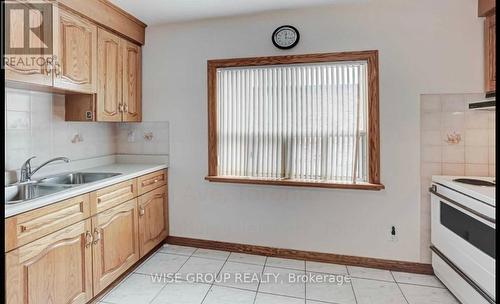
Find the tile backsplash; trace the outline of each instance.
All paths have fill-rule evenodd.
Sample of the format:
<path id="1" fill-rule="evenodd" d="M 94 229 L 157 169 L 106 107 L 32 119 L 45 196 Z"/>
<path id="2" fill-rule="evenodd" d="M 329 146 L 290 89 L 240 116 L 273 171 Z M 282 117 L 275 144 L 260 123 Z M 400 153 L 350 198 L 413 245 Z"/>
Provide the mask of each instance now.
<path id="1" fill-rule="evenodd" d="M 168 122 L 145 122 L 141 123 L 119 123 L 117 129 L 117 154 L 133 154 L 156 155 L 168 154 L 169 148 L 169 126 Z"/>
<path id="2" fill-rule="evenodd" d="M 34 166 L 53 157 L 60 156 L 67 156 L 73 161 L 115 154 L 135 154 L 168 155 L 168 122 L 117 123 L 83 122 L 68 122 L 64 121 L 65 109 L 65 95 L 5 88 L 5 165 L 6 171 L 18 170 L 24 161 L 34 155 L 38 157 L 32 161 Z"/>
<path id="3" fill-rule="evenodd" d="M 421 105 L 420 109 L 421 121 L 421 146 L 421 253 L 423 261 L 430 261 L 430 196 L 428 190 L 433 175 L 495 176 L 495 111 L 488 111 L 468 110 L 468 102 L 484 99 L 484 93 L 478 94 L 431 94 L 421 95 Z"/>

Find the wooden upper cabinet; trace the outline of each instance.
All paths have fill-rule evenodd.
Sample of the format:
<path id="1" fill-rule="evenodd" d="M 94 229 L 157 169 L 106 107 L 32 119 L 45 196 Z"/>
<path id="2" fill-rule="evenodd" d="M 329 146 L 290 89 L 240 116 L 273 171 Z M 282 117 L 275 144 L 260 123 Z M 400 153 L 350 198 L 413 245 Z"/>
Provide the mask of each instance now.
<path id="1" fill-rule="evenodd" d="M 96 107 L 96 121 L 125 122 L 136 122 L 141 121 L 141 92 L 142 88 L 141 79 L 141 47 L 103 29 L 98 29 L 98 85 Z"/>
<path id="2" fill-rule="evenodd" d="M 123 91 L 122 88 L 122 51 L 123 43 L 121 38 L 99 27 L 98 32 L 98 78 L 96 116 L 97 121 L 122 121 L 121 107 Z"/>
<path id="3" fill-rule="evenodd" d="M 93 232 L 93 252 L 94 264 L 93 268 L 94 294 L 95 296 L 116 279 L 139 259 L 138 226 L 137 199 L 133 199 L 96 215 L 92 220 Z"/>
<path id="4" fill-rule="evenodd" d="M 167 186 L 162 186 L 139 197 L 139 241 L 141 258 L 168 236 L 168 213 L 167 190 Z"/>
<path id="5" fill-rule="evenodd" d="M 495 13 L 496 4 L 496 0 L 478 0 L 478 16 L 480 17 L 484 17 Z"/>
<path id="6" fill-rule="evenodd" d="M 141 77 L 141 47 L 128 41 L 123 40 L 123 117 L 123 121 L 132 122 L 141 121 L 141 94 L 142 90 Z"/>
<path id="7" fill-rule="evenodd" d="M 56 6 L 55 10 L 53 35 L 55 63 L 54 68 L 54 87 L 67 90 L 84 93 L 95 93 L 97 85 L 97 26 L 89 21 L 65 10 Z"/>
<path id="8" fill-rule="evenodd" d="M 43 303 L 60 304 L 72 303 L 76 304 L 85 303 L 93 297 L 92 286 L 92 269 L 91 226 L 90 219 L 77 223 L 32 242 L 7 253 L 5 257 L 6 267 L 6 303 L 13 304 Z"/>
<path id="9" fill-rule="evenodd" d="M 494 92 L 496 89 L 496 32 L 495 28 L 496 18 L 496 14 L 494 13 L 485 18 L 484 27 L 485 68 L 485 92 Z"/>
<path id="10" fill-rule="evenodd" d="M 41 30 L 40 38 L 31 33 L 28 38 L 29 48 L 37 48 L 35 57 L 41 56 L 44 60 L 32 62 L 26 60 L 33 55 L 25 55 L 23 48 L 25 47 L 24 32 L 25 26 L 24 11 L 20 10 L 12 10 L 10 14 L 6 14 L 5 22 L 8 22 L 11 30 L 9 35 L 9 44 L 12 49 L 10 53 L 5 55 L 6 62 L 5 67 L 5 79 L 14 81 L 39 85 L 51 86 L 53 81 L 52 75 L 45 59 L 52 54 L 46 54 L 46 49 L 43 42 L 44 37 L 47 33 Z M 40 24 L 43 16 L 38 10 L 29 10 L 29 18 L 30 24 Z M 19 2 L 19 5 L 27 5 L 29 4 Z"/>

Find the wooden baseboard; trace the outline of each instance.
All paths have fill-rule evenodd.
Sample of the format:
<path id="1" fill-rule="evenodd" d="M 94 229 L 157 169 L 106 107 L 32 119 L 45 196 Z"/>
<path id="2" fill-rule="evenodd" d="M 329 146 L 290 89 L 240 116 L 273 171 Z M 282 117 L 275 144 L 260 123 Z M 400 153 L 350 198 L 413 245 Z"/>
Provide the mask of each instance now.
<path id="1" fill-rule="evenodd" d="M 432 264 L 401 261 L 362 257 L 316 252 L 288 249 L 233 243 L 207 240 L 172 236 L 167 237 L 167 244 L 180 245 L 208 249 L 221 250 L 234 252 L 261 255 L 284 258 L 304 260 L 365 267 L 422 274 L 433 274 Z"/>

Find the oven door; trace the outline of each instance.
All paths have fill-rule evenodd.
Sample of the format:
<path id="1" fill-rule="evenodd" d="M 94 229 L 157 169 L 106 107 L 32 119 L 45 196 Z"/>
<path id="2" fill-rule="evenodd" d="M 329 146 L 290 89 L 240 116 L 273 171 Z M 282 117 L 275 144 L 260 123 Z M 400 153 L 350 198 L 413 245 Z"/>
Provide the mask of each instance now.
<path id="1" fill-rule="evenodd" d="M 444 256 L 454 264 L 469 278 L 480 288 L 495 300 L 495 273 L 496 239 L 495 220 L 469 209 L 460 203 L 462 194 L 456 192 L 452 195 L 444 196 L 440 191 L 440 185 L 435 185 L 431 201 L 431 242 Z"/>

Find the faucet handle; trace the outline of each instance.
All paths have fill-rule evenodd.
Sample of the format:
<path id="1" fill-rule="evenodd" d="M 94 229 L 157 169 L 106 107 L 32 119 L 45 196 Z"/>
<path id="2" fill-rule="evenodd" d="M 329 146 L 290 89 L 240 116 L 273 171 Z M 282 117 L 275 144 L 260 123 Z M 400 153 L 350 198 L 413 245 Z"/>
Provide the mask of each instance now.
<path id="1" fill-rule="evenodd" d="M 31 168 L 31 160 L 37 157 L 35 156 L 33 156 L 29 158 L 23 163 L 22 168 L 26 167 L 27 168 Z"/>
<path id="2" fill-rule="evenodd" d="M 20 182 L 24 182 L 29 181 L 32 172 L 31 171 L 31 160 L 37 157 L 35 156 L 33 156 L 31 157 L 25 161 L 21 167 L 21 175 Z"/>

